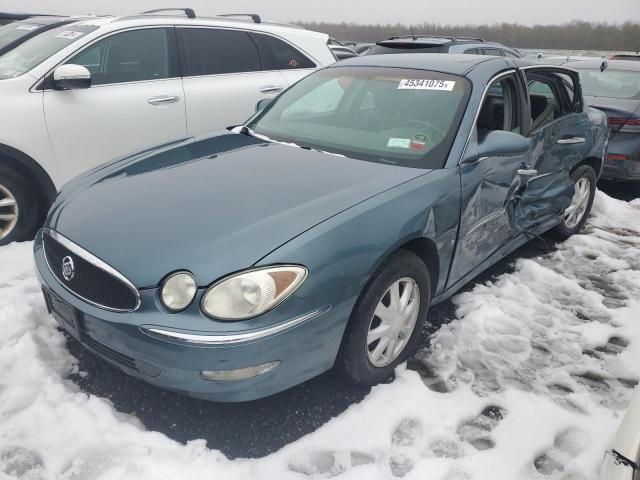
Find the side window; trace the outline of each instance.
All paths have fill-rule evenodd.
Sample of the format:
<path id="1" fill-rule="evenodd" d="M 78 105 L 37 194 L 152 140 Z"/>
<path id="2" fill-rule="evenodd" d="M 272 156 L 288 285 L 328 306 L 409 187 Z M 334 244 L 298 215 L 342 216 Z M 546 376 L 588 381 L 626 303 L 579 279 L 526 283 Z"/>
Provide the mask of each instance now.
<path id="1" fill-rule="evenodd" d="M 212 28 L 178 28 L 178 34 L 184 77 L 193 76 L 260 71 L 260 62 L 257 48 L 247 32 Z"/>
<path id="2" fill-rule="evenodd" d="M 515 54 L 511 52 L 506 50 L 502 50 L 503 55 L 507 57 L 514 58 L 519 58 L 518 55 Z"/>
<path id="3" fill-rule="evenodd" d="M 528 90 L 530 102 L 531 118 L 531 131 L 534 131 L 547 125 L 562 115 L 561 102 L 551 75 L 535 75 L 528 78 Z"/>
<path id="4" fill-rule="evenodd" d="M 492 48 L 484 48 L 483 51 L 484 51 L 484 55 L 501 56 L 503 56 L 502 52 L 500 49 Z"/>
<path id="5" fill-rule="evenodd" d="M 465 54 L 478 54 L 478 49 L 476 48 L 470 48 L 472 49 L 468 49 L 463 52 Z"/>
<path id="6" fill-rule="evenodd" d="M 555 74 L 560 78 L 562 82 L 562 86 L 566 95 L 568 101 L 567 110 L 570 112 L 581 112 L 583 108 L 580 94 L 580 90 L 577 78 L 574 78 L 568 74 L 559 73 Z"/>
<path id="7" fill-rule="evenodd" d="M 262 70 L 277 70 L 296 69 L 315 68 L 317 65 L 302 53 L 290 45 L 283 41 L 270 35 L 255 33 L 250 33 L 251 37 L 257 46 L 259 51 Z"/>
<path id="8" fill-rule="evenodd" d="M 89 69 L 92 74 L 92 85 L 101 85 L 119 83 L 164 79 L 177 76 L 176 60 L 173 42 L 174 38 L 172 29 L 160 28 L 143 29 L 128 31 L 110 36 L 94 44 L 66 62 L 66 63 L 82 65 Z"/>
<path id="9" fill-rule="evenodd" d="M 516 81 L 513 76 L 508 76 L 494 82 L 489 88 L 486 96 L 479 113 L 476 125 L 478 138 L 480 143 L 489 132 L 497 130 L 511 131 L 517 133 L 521 133 L 520 110 L 521 112 Z"/>

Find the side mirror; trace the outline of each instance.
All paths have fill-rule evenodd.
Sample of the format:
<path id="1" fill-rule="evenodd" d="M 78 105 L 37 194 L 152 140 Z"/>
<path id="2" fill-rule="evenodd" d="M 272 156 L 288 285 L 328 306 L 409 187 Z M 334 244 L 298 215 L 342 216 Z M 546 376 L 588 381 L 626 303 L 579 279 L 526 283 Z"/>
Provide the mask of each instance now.
<path id="1" fill-rule="evenodd" d="M 478 154 L 479 158 L 485 157 L 508 156 L 514 156 L 526 153 L 530 148 L 528 139 L 519 134 L 507 131 L 496 130 L 488 133 L 484 139 L 478 144 Z"/>
<path id="2" fill-rule="evenodd" d="M 65 64 L 57 67 L 53 73 L 53 83 L 56 88 L 72 90 L 75 89 L 85 89 L 91 87 L 91 72 L 84 66 L 73 64 Z"/>
<path id="3" fill-rule="evenodd" d="M 257 102 L 256 108 L 256 112 L 258 112 L 265 108 L 267 106 L 272 103 L 275 97 L 273 98 L 266 98 L 261 100 Z"/>

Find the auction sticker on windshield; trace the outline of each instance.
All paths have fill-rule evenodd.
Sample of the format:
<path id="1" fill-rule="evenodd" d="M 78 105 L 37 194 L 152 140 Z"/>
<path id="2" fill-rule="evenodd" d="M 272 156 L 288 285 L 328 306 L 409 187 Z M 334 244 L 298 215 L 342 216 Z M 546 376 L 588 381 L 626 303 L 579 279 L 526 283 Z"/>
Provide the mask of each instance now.
<path id="1" fill-rule="evenodd" d="M 400 89 L 417 89 L 432 90 L 449 91 L 453 91 L 455 85 L 455 81 L 438 80 L 420 79 L 402 79 L 399 84 L 397 88 Z"/>

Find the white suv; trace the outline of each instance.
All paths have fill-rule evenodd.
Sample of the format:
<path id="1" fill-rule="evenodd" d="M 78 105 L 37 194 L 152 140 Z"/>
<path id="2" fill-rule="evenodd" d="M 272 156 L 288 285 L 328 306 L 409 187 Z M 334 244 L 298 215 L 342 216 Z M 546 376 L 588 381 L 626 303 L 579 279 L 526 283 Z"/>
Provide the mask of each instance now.
<path id="1" fill-rule="evenodd" d="M 192 9 L 184 9 L 184 15 L 168 15 L 151 12 L 132 17 L 104 17 L 81 21 L 44 32 L 0 57 L 0 95 L 2 106 L 0 116 L 0 245 L 29 238 L 40 224 L 58 188 L 65 182 L 80 173 L 106 161 L 165 143 L 199 135 L 244 122 L 254 112 L 259 101 L 273 96 L 312 71 L 336 61 L 327 44 L 329 36 L 294 26 L 262 22 L 257 15 L 197 18 Z"/>

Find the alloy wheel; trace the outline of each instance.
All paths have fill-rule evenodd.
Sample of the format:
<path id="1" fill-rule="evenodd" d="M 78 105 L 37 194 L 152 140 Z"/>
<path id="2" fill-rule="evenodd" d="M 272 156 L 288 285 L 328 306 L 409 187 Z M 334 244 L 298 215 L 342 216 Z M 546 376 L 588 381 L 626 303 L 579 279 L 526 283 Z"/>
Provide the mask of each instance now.
<path id="1" fill-rule="evenodd" d="M 17 224 L 19 216 L 19 210 L 16 198 L 14 196 L 8 188 L 1 184 L 0 185 L 0 239 L 7 237 L 15 228 Z"/>
<path id="2" fill-rule="evenodd" d="M 412 336 L 419 312 L 420 306 L 420 289 L 414 278 L 404 277 L 395 281 L 387 290 L 377 305 L 369 325 L 366 348 L 369 361 L 376 367 L 381 368 L 390 364 L 400 355 Z"/>
<path id="3" fill-rule="evenodd" d="M 581 221 L 588 207 L 591 191 L 591 186 L 588 178 L 583 177 L 578 179 L 574 186 L 574 194 L 570 206 L 565 211 L 564 221 L 567 228 L 572 229 L 576 227 Z"/>

